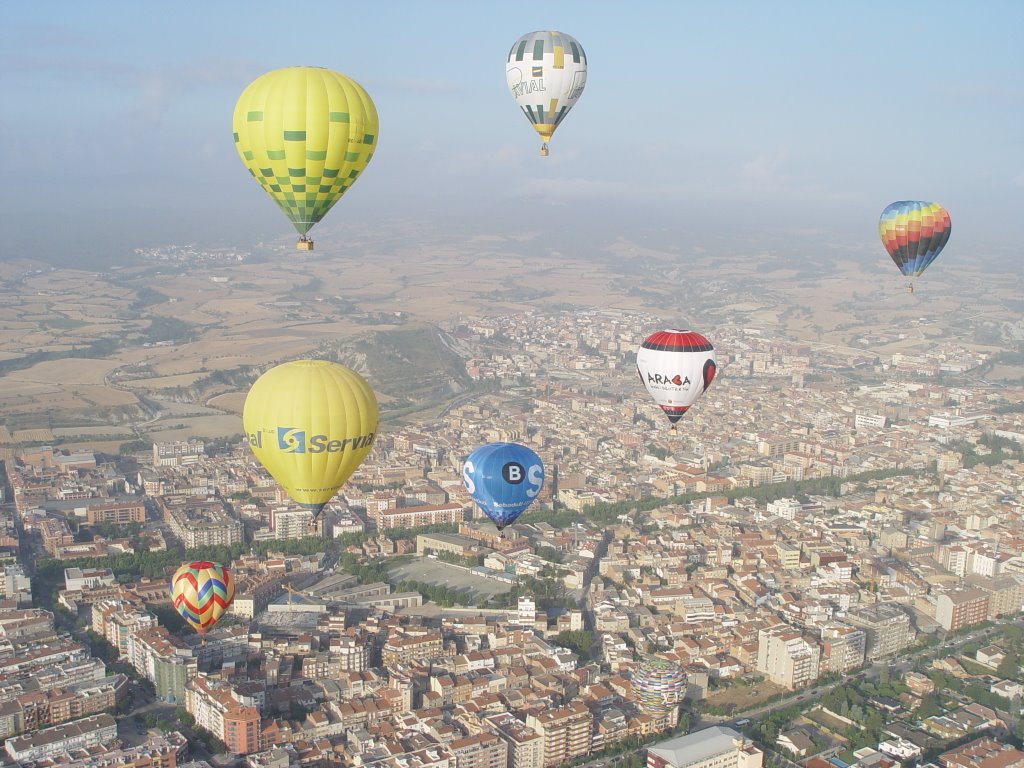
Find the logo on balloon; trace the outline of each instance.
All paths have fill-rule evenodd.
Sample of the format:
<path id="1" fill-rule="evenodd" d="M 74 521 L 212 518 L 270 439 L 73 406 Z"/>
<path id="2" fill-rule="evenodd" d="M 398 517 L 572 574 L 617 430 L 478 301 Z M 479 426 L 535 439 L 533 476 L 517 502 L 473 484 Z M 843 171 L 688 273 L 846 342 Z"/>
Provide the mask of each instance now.
<path id="1" fill-rule="evenodd" d="M 354 450 L 370 447 L 375 437 L 375 432 L 353 438 L 347 438 L 340 440 L 332 440 L 325 434 L 314 435 L 307 440 L 305 430 L 292 427 L 277 427 L 278 447 L 282 452 L 298 454 L 340 453 L 347 448 Z"/>
<path id="2" fill-rule="evenodd" d="M 534 465 L 529 468 L 528 475 L 528 481 L 531 487 L 526 491 L 528 497 L 533 498 L 539 493 L 543 484 L 543 468 L 539 465 Z"/>
<path id="3" fill-rule="evenodd" d="M 647 373 L 647 380 L 649 384 L 666 385 L 672 384 L 685 389 L 689 389 L 691 382 L 688 376 L 684 377 L 678 374 L 671 377 L 656 373 Z"/>
<path id="4" fill-rule="evenodd" d="M 294 428 L 277 427 L 278 447 L 282 451 L 290 453 L 305 453 L 305 431 Z"/>
<path id="5" fill-rule="evenodd" d="M 522 482 L 525 476 L 524 469 L 522 465 L 516 462 L 508 462 L 502 468 L 502 476 L 509 484 L 518 484 Z"/>

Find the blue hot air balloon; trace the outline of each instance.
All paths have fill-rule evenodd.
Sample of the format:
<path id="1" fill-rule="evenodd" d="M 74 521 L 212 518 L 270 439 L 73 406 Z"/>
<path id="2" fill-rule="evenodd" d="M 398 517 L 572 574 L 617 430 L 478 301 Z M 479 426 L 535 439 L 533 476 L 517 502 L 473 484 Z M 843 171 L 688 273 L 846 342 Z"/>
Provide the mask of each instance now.
<path id="1" fill-rule="evenodd" d="M 500 530 L 514 521 L 533 501 L 541 490 L 544 480 L 543 462 L 533 450 L 515 443 L 497 442 L 477 448 L 465 461 L 463 467 L 463 478 L 465 486 L 478 505 Z"/>

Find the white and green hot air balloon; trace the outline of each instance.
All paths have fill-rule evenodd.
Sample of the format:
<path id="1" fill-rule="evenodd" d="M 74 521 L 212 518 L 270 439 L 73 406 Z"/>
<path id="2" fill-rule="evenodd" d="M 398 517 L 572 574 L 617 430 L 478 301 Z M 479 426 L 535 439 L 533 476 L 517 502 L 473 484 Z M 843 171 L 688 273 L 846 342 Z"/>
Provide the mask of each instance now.
<path id="1" fill-rule="evenodd" d="M 587 74 L 587 60 L 583 48 L 576 39 L 569 35 L 558 31 L 535 31 L 522 36 L 512 47 L 507 57 L 506 72 L 508 86 L 514 99 L 543 141 L 540 153 L 543 157 L 548 155 L 548 141 L 580 97 L 585 87 Z"/>

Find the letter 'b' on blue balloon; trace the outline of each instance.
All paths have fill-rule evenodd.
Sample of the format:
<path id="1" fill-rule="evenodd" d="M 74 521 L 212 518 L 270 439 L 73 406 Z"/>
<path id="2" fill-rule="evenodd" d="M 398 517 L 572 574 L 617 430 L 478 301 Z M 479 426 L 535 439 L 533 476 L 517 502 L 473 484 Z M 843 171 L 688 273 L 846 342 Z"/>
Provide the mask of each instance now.
<path id="1" fill-rule="evenodd" d="M 465 486 L 475 501 L 500 530 L 516 520 L 537 496 L 543 486 L 544 472 L 542 461 L 536 453 L 527 447 L 514 443 L 498 442 L 480 447 L 467 458 L 463 466 L 463 478 Z"/>

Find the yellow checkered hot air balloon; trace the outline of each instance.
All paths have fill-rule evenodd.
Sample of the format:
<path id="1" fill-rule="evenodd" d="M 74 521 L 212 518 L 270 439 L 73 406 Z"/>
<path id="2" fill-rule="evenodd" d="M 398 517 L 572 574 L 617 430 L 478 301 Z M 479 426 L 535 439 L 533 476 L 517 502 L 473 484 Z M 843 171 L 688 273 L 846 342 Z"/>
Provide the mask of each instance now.
<path id="1" fill-rule="evenodd" d="M 372 100 L 360 85 L 344 75 L 327 69 L 314 67 L 290 67 L 272 71 L 261 76 L 247 86 L 236 103 L 233 118 L 233 130 L 235 145 L 245 167 L 290 219 L 300 235 L 298 250 L 312 250 L 313 245 L 307 234 L 357 180 L 372 158 L 378 140 L 378 116 Z"/>
<path id="2" fill-rule="evenodd" d="M 258 460 L 293 500 L 314 513 L 314 519 L 369 453 L 374 441 L 378 420 L 378 408 L 375 396 L 368 384 L 358 373 L 340 364 L 322 360 L 298 360 L 279 365 L 265 372 L 251 387 L 243 408 L 243 425 L 250 447 Z"/>

